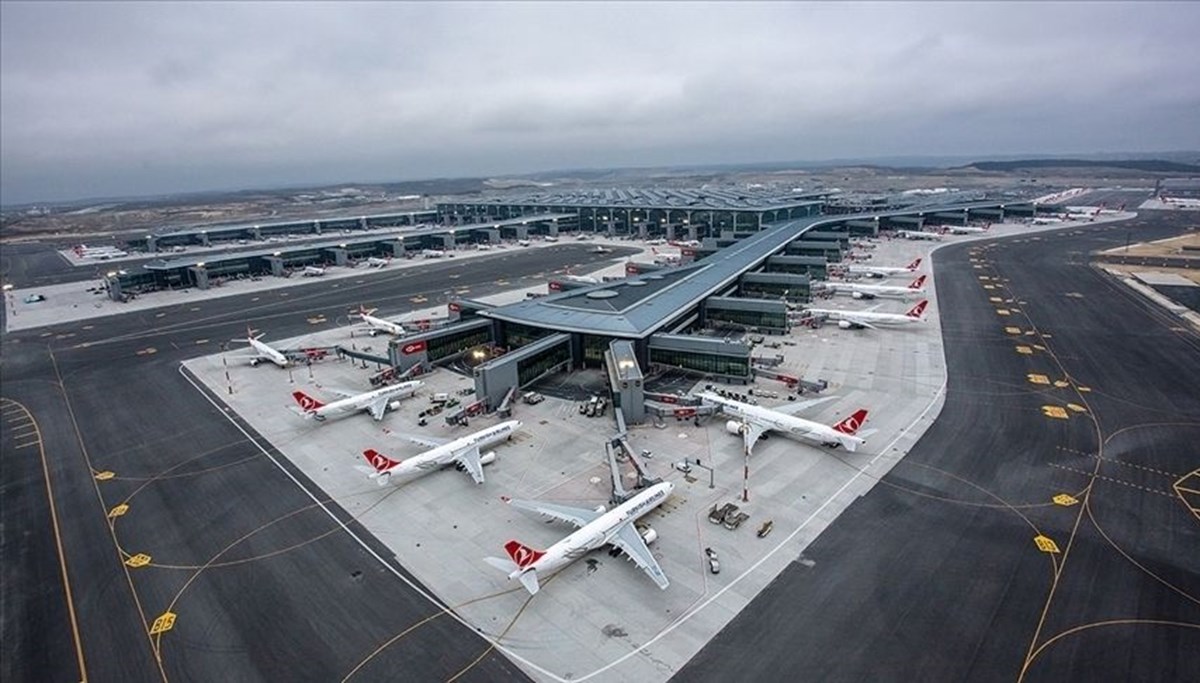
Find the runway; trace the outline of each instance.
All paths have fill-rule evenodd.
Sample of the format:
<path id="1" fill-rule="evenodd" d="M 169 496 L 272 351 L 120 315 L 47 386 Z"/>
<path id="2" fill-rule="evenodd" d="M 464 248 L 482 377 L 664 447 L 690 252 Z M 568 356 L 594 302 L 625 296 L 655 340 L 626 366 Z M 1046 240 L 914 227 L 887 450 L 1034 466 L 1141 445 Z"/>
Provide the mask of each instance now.
<path id="1" fill-rule="evenodd" d="M 774 680 L 948 680 L 999 681 L 1124 680 L 1171 681 L 1200 679 L 1200 535 L 1195 499 L 1177 490 L 1177 482 L 1200 468 L 1200 340 L 1171 317 L 1088 265 L 1087 252 L 1123 244 L 1129 230 L 1140 240 L 1161 238 L 1186 228 L 1188 218 L 1162 212 L 1144 212 L 1132 221 L 944 247 L 934 259 L 949 374 L 946 405 L 939 418 L 903 461 L 842 516 L 675 677 L 679 681 Z"/>
<path id="2" fill-rule="evenodd" d="M 562 264 L 609 260 L 622 254 L 590 255 L 586 243 L 507 253 L 461 263 L 444 261 L 335 288 L 323 282 L 259 294 L 206 300 L 164 311 L 146 311 L 5 335 L 3 359 L 5 417 L 24 409 L 40 424 L 79 635 L 75 647 L 40 465 L 29 448 L 4 440 L 5 528 L 29 529 L 27 538 L 4 538 L 6 572 L 2 590 L 6 608 L 5 635 L 4 681 L 81 680 L 80 667 L 91 680 L 327 680 L 396 678 L 442 681 L 464 672 L 467 680 L 526 680 L 522 672 L 423 596 L 382 547 L 350 537 L 340 524 L 357 525 L 284 461 L 278 467 L 260 447 L 182 377 L 177 366 L 184 358 L 211 353 L 250 324 L 280 339 L 305 333 L 314 314 L 323 313 L 332 325 L 359 299 L 391 308 L 421 294 L 436 302 L 451 274 L 475 296 L 534 282 Z M 316 495 L 316 502 L 291 477 Z M 157 620 L 162 633 L 150 634 Z"/>

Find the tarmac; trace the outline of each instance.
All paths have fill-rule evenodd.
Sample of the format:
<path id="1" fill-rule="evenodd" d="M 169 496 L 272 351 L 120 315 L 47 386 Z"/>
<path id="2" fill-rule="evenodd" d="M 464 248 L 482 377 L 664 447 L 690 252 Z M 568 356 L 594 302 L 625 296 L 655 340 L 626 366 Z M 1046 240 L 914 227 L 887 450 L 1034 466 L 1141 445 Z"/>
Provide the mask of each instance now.
<path id="1" fill-rule="evenodd" d="M 483 557 L 500 554 L 509 537 L 544 548 L 570 531 L 547 526 L 506 509 L 499 496 L 550 500 L 591 507 L 607 503 L 611 487 L 602 443 L 615 431 L 610 421 L 582 418 L 571 401 L 551 398 L 536 406 L 518 405 L 514 416 L 526 425 L 514 443 L 497 449 L 499 461 L 485 470 L 488 482 L 478 489 L 462 474 L 449 472 L 378 490 L 355 466 L 363 466 L 362 450 L 371 447 L 398 458 L 422 451 L 404 442 L 405 432 L 450 439 L 493 424 L 495 420 L 473 420 L 468 428 L 416 425 L 418 412 L 429 406 L 421 397 L 406 402 L 380 425 L 363 416 L 318 425 L 300 422 L 288 405 L 293 388 L 319 393 L 322 385 L 364 391 L 368 369 L 345 363 L 324 363 L 286 373 L 270 368 L 236 367 L 216 355 L 187 362 L 189 370 L 395 554 L 401 564 L 462 619 L 538 680 L 659 680 L 676 672 L 780 573 L 819 534 L 895 465 L 936 418 L 944 397 L 945 366 L 937 323 L 906 329 L 879 331 L 797 328 L 775 352 L 786 357 L 779 369 L 810 380 L 825 379 L 839 399 L 808 416 L 831 425 L 861 406 L 872 411 L 867 425 L 881 435 L 858 453 L 827 452 L 778 437 L 759 443 L 750 464 L 749 503 L 741 502 L 743 461 L 739 439 L 725 432 L 723 418 L 696 427 L 687 422 L 631 429 L 630 445 L 659 454 L 646 464 L 651 473 L 677 482 L 676 493 L 669 504 L 646 520 L 659 532 L 654 552 L 673 584 L 661 592 L 626 562 L 612 562 L 601 552 L 562 571 L 533 600 L 481 561 Z M 931 250 L 932 243 L 897 239 L 877 241 L 870 263 L 903 264 Z M 715 504 L 733 501 L 751 514 L 751 521 L 735 533 L 707 523 L 707 511 Z M 441 371 L 425 379 L 424 396 L 472 388 L 470 379 Z M 303 338 L 306 345 L 350 344 L 350 327 Z M 699 467 L 686 477 L 671 466 L 675 461 L 698 459 L 713 469 L 713 489 Z M 721 558 L 721 575 L 707 574 L 704 548 L 713 547 Z M 840 297 L 821 306 L 863 307 L 866 303 Z M 759 540 L 752 530 L 769 518 L 773 535 Z M 994 226 L 995 234 L 1031 231 L 1027 225 Z M 881 300 L 883 308 L 903 312 L 913 303 Z M 787 392 L 781 383 L 759 382 L 759 388 Z M 938 316 L 937 295 L 931 290 L 930 318 Z M 281 340 L 282 347 L 301 340 Z"/>
<path id="2" fill-rule="evenodd" d="M 501 508 L 500 490 L 559 500 L 604 502 L 607 475 L 592 448 L 611 429 L 552 399 L 525 409 L 530 437 L 501 448 L 481 488 L 457 471 L 437 472 L 387 493 L 354 470 L 358 437 L 408 455 L 416 450 L 360 416 L 316 426 L 289 413 L 284 383 L 247 415 L 304 436 L 273 445 L 214 400 L 229 397 L 220 372 L 212 392 L 193 391 L 177 371 L 179 362 L 205 352 L 252 324 L 279 339 L 339 333 L 349 303 L 377 302 L 392 315 L 437 303 L 453 273 L 475 298 L 513 287 L 537 289 L 557 263 L 587 261 L 582 244 L 498 256 L 466 269 L 448 259 L 409 273 L 383 274 L 334 288 L 329 281 L 128 313 L 97 323 L 64 319 L 36 330 L 5 335 L 5 418 L 75 427 L 46 431 L 39 442 L 58 507 L 57 523 L 37 496 L 11 497 L 14 486 L 34 493 L 40 465 L 30 457 L 5 477 L 5 525 L 36 519 L 17 568 L 5 581 L 7 619 L 25 615 L 13 653 L 44 643 L 45 659 L 5 657 L 5 680 L 43 679 L 51 672 L 99 678 L 327 680 L 348 677 L 523 679 L 512 660 L 537 679 L 652 680 L 773 680 L 800 670 L 819 680 L 929 678 L 1096 678 L 1121 670 L 1152 681 L 1198 678 L 1185 653 L 1194 650 L 1196 562 L 1178 550 L 1197 545 L 1187 455 L 1197 436 L 1195 339 L 1152 304 L 1106 282 L 1079 254 L 1120 244 L 1131 225 L 1151 239 L 1179 226 L 1155 215 L 1110 225 L 1053 226 L 1041 236 L 1024 226 L 999 249 L 956 245 L 995 237 L 949 237 L 935 261 L 938 327 L 871 334 L 826 328 L 798 333 L 791 367 L 808 379 L 825 377 L 841 398 L 813 416 L 826 422 L 867 401 L 879 434 L 852 459 L 775 437 L 759 444 L 751 464 L 750 521 L 735 533 L 707 524 L 707 502 L 738 498 L 742 460 L 736 439 L 714 424 L 635 430 L 634 438 L 656 452 L 651 466 L 680 485 L 668 509 L 651 519 L 671 588 L 660 592 L 631 565 L 598 552 L 563 571 L 532 602 L 481 561 L 510 536 L 545 545 L 570 531 Z M 942 416 L 918 443 L 917 435 L 937 413 L 937 381 L 905 382 L 908 372 L 935 372 L 941 341 L 950 375 Z M 366 371 L 345 363 L 292 373 L 295 383 L 362 382 Z M 696 470 L 689 481 L 669 466 L 671 452 L 696 453 L 716 467 L 714 490 Z M 236 401 L 267 377 L 286 383 L 286 370 L 230 367 Z M 71 585 L 54 596 L 21 590 L 53 579 L 64 566 Z M 470 626 L 455 621 L 431 592 L 484 602 L 450 605 Z M 316 483 L 323 478 L 358 487 L 327 501 Z M 703 544 L 718 548 L 722 574 L 705 573 Z M 7 463 L 36 449 L 25 441 L 4 444 Z M 305 444 L 332 427 L 336 445 L 323 452 Z M 1031 524 L 1058 545 L 1058 554 L 1038 551 Z M 895 262 L 931 244 L 895 241 Z M 438 549 L 457 544 L 471 550 L 437 566 Z M 1071 491 L 1079 503 L 1062 507 L 1044 500 L 1058 491 Z M 363 526 L 378 523 L 397 540 L 385 545 Z M 752 532 L 765 517 L 776 521 L 772 535 L 760 540 Z M 168 611 L 178 616 L 167 631 L 147 635 Z M 915 396 L 882 402 L 875 393 L 895 389 Z M 1068 419 L 1044 416 L 1047 405 L 1062 408 Z M 560 651 L 581 645 L 590 649 L 576 659 Z M 152 559 L 137 568 L 127 563 L 143 552 Z M 311 476 L 288 459 L 311 460 Z M 1032 384 L 1032 374 L 1045 374 L 1051 385 Z"/>
<path id="3" fill-rule="evenodd" d="M 1087 225 L 939 249 L 933 257 L 949 377 L 944 408 L 932 427 L 876 487 L 853 504 L 733 621 L 675 676 L 680 681 L 791 680 L 795 671 L 812 680 L 1114 680 L 1173 681 L 1200 679 L 1200 563 L 1197 495 L 1188 493 L 1200 474 L 1195 446 L 1200 440 L 1200 339 L 1159 308 L 1088 265 L 1086 253 L 1123 243 L 1127 230 L 1151 240 L 1184 229 L 1186 219 L 1152 213 L 1119 223 Z"/>

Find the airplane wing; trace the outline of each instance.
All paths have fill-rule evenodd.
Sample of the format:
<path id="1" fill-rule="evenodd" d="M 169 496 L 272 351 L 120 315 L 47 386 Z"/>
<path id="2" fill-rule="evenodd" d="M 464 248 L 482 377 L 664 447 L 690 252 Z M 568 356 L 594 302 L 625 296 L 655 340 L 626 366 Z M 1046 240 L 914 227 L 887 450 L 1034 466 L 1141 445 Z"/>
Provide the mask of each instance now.
<path id="1" fill-rule="evenodd" d="M 385 395 L 375 399 L 366 406 L 375 421 L 380 421 L 384 417 L 390 398 Z"/>
<path id="2" fill-rule="evenodd" d="M 766 430 L 762 425 L 752 422 L 746 422 L 746 428 L 743 434 L 744 440 L 744 447 L 750 452 L 754 445 Z"/>
<path id="3" fill-rule="evenodd" d="M 794 416 L 812 407 L 836 398 L 836 396 L 828 396 L 820 398 L 805 400 L 787 404 L 772 408 L 770 410 Z"/>
<path id="4" fill-rule="evenodd" d="M 842 318 L 848 322 L 869 329 L 879 329 L 864 319 L 849 315 L 843 315 Z"/>
<path id="5" fill-rule="evenodd" d="M 509 504 L 517 508 L 533 512 L 572 524 L 577 527 L 581 527 L 600 517 L 604 513 L 593 510 L 537 501 L 510 500 Z"/>
<path id="6" fill-rule="evenodd" d="M 449 443 L 449 440 L 441 439 L 433 437 L 427 437 L 411 434 L 404 434 L 403 437 L 414 443 L 431 448 L 435 448 Z"/>
<path id="7" fill-rule="evenodd" d="M 666 589 L 669 584 L 667 577 L 651 553 L 645 541 L 632 523 L 628 523 L 607 542 L 619 549 L 641 569 L 662 589 Z"/>
<path id="8" fill-rule="evenodd" d="M 482 484 L 484 481 L 480 452 L 477 446 L 473 446 L 458 453 L 453 457 L 455 462 L 461 464 L 470 476 L 472 477 L 476 484 Z"/>

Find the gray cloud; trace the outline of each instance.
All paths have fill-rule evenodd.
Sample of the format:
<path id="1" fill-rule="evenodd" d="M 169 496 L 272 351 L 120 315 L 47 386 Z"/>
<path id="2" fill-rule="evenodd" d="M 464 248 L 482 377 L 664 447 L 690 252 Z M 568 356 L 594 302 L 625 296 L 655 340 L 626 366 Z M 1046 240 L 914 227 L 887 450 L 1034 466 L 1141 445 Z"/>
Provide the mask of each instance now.
<path id="1" fill-rule="evenodd" d="M 703 163 L 904 154 L 982 154 L 1195 148 L 1200 146 L 1200 86 L 1194 74 L 1200 51 L 1192 33 L 1200 21 L 1200 6 L 1191 3 L 851 4 L 372 3 L 358 4 L 12 3 L 0 3 L 0 185 L 5 203 L 78 197 L 306 183 L 508 173 L 569 167 Z"/>

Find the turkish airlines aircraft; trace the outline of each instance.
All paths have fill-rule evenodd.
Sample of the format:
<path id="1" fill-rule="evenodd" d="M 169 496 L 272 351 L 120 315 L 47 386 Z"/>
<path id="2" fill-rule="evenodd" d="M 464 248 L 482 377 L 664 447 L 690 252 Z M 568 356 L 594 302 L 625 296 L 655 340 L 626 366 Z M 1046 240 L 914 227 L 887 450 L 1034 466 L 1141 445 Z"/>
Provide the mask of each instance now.
<path id="1" fill-rule="evenodd" d="M 560 279 L 583 284 L 601 284 L 600 280 L 594 277 L 589 276 L 569 275 L 562 275 Z"/>
<path id="2" fill-rule="evenodd" d="M 484 480 L 482 467 L 495 461 L 496 455 L 494 450 L 481 454 L 481 449 L 511 438 L 522 423 L 515 420 L 510 420 L 452 441 L 438 440 L 415 436 L 406 436 L 413 441 L 433 448 L 414 457 L 401 460 L 394 460 L 372 449 L 365 450 L 363 454 L 372 468 L 365 468 L 380 486 L 387 484 L 391 477 L 418 476 L 452 465 L 468 473 L 477 484 L 482 484 Z"/>
<path id="3" fill-rule="evenodd" d="M 484 560 L 492 566 L 509 573 L 509 579 L 518 578 L 531 595 L 539 591 L 539 573 L 545 575 L 561 568 L 582 557 L 592 550 L 607 544 L 619 549 L 662 589 L 666 589 L 670 583 L 647 546 L 657 538 L 657 533 L 648 527 L 642 532 L 635 526 L 635 522 L 662 504 L 672 493 L 674 486 L 671 482 L 662 482 L 651 487 L 611 510 L 580 508 L 544 502 L 510 500 L 509 505 L 572 524 L 578 529 L 544 551 L 531 548 L 513 539 L 504 545 L 510 559 L 489 557 Z"/>
<path id="4" fill-rule="evenodd" d="M 373 418 L 377 421 L 381 420 L 388 408 L 397 409 L 399 399 L 410 397 L 423 382 L 415 379 L 363 393 L 355 394 L 334 389 L 328 390 L 344 398 L 326 404 L 298 390 L 291 395 L 303 411 L 304 417 L 323 421 L 330 416 L 356 412 L 363 410 L 369 411 Z"/>
<path id="5" fill-rule="evenodd" d="M 908 265 L 904 267 L 871 266 L 850 264 L 846 267 L 846 271 L 850 274 L 879 278 L 886 278 L 901 275 L 908 275 L 914 273 L 920 266 L 923 258 L 917 258 Z"/>
<path id="6" fill-rule="evenodd" d="M 897 234 L 902 237 L 912 240 L 942 240 L 942 234 L 920 230 L 899 230 Z"/>
<path id="7" fill-rule="evenodd" d="M 953 234 L 981 234 L 989 231 L 991 224 L 989 223 L 984 227 L 958 226 L 947 226 L 945 231 Z"/>
<path id="8" fill-rule="evenodd" d="M 372 315 L 377 309 L 368 309 L 360 305 L 358 313 L 361 320 L 369 326 L 369 335 L 374 336 L 382 331 L 395 336 L 401 336 L 405 334 L 405 330 L 400 324 L 376 317 Z"/>
<path id="9" fill-rule="evenodd" d="M 905 299 L 924 296 L 925 292 L 924 285 L 927 275 L 921 275 L 906 287 L 879 285 L 871 285 L 843 282 L 827 282 L 824 286 L 824 290 L 834 293 L 849 293 L 854 299 L 872 299 L 876 297 L 895 297 Z"/>
<path id="10" fill-rule="evenodd" d="M 326 272 L 325 268 L 318 266 L 306 266 L 303 270 L 303 276 L 308 277 L 319 277 L 325 275 Z"/>
<path id="11" fill-rule="evenodd" d="M 290 363 L 289 359 L 283 353 L 260 341 L 265 333 L 255 334 L 256 330 L 247 328 L 247 338 L 241 339 L 233 339 L 234 342 L 248 343 L 255 353 L 249 356 L 237 356 L 238 359 L 247 358 L 251 366 L 256 366 L 263 361 L 269 361 L 280 367 L 287 367 Z"/>
<path id="12" fill-rule="evenodd" d="M 368 267 L 375 268 L 381 268 L 385 267 L 390 264 L 390 259 L 381 258 L 375 257 L 368 257 L 367 261 Z"/>
<path id="13" fill-rule="evenodd" d="M 928 304 L 928 300 L 922 300 L 904 314 L 882 313 L 876 311 L 879 305 L 863 311 L 855 311 L 840 309 L 828 309 L 808 308 L 804 310 L 809 314 L 825 317 L 836 322 L 841 329 L 861 329 L 865 328 L 876 329 L 880 327 L 905 325 L 926 322 L 924 312 Z"/>
<path id="14" fill-rule="evenodd" d="M 834 448 L 844 446 L 847 451 L 853 452 L 864 443 L 870 432 L 864 432 L 862 436 L 855 435 L 867 418 L 868 410 L 861 409 L 832 426 L 798 417 L 794 414 L 834 398 L 830 397 L 799 402 L 771 409 L 722 397 L 712 392 L 704 391 L 697 395 L 705 401 L 720 406 L 722 411 L 740 419 L 727 421 L 726 428 L 730 433 L 742 434 L 745 448 L 750 451 L 765 431 L 776 431 L 791 437 Z"/>

